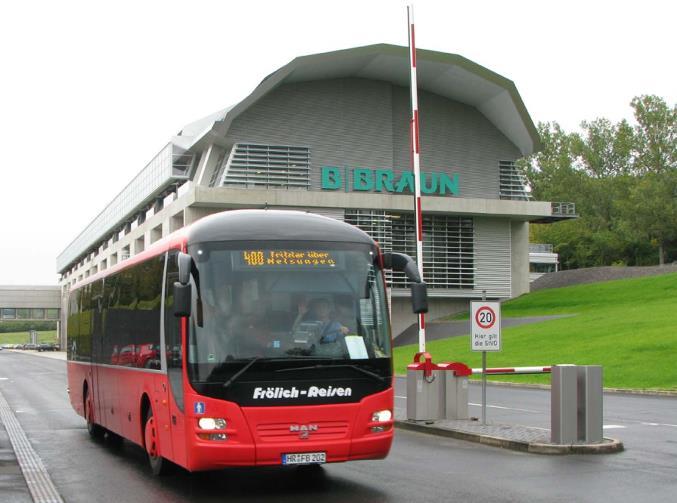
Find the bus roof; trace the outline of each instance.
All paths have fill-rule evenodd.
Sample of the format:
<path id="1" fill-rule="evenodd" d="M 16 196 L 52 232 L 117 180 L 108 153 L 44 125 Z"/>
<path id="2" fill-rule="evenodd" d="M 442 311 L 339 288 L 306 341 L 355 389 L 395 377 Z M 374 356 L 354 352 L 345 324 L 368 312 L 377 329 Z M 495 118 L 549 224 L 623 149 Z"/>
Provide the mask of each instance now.
<path id="1" fill-rule="evenodd" d="M 221 241 L 305 241 L 348 242 L 375 245 L 374 240 L 358 228 L 335 219 L 301 211 L 275 210 L 251 210 L 227 211 L 205 217 L 188 227 L 187 237 L 189 243 Z"/>
<path id="2" fill-rule="evenodd" d="M 371 245 L 377 244 L 370 236 L 356 227 L 335 219 L 301 211 L 244 209 L 221 212 L 204 217 L 192 224 L 178 230 L 155 243 L 142 252 L 107 269 L 76 283 L 70 291 L 74 291 L 88 284 L 173 249 L 183 249 L 184 242 L 195 243 L 221 241 L 313 241 L 361 243 Z"/>

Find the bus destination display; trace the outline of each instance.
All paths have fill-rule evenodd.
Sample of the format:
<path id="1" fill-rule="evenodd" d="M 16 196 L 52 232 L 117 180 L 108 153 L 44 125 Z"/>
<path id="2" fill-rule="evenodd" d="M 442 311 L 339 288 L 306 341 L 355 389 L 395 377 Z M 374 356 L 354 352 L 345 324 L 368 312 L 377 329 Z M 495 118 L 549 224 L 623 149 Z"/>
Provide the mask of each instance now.
<path id="1" fill-rule="evenodd" d="M 243 250 L 241 253 L 241 265 L 256 268 L 286 268 L 290 267 L 297 268 L 314 268 L 335 267 L 337 264 L 337 260 L 333 253 L 329 251 L 317 250 Z"/>

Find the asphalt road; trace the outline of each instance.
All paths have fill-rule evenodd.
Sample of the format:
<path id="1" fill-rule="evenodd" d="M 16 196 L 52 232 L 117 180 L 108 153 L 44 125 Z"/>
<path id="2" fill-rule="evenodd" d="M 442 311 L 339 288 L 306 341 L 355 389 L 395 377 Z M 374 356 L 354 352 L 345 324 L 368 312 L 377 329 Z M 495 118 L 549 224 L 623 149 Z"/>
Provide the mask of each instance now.
<path id="1" fill-rule="evenodd" d="M 126 442 L 118 449 L 89 439 L 83 420 L 71 410 L 65 390 L 65 362 L 9 352 L 0 352 L 0 389 L 12 408 L 63 497 L 69 503 L 114 502 L 118 503 L 258 501 L 328 502 L 493 501 L 674 501 L 677 493 L 677 399 L 605 395 L 606 424 L 624 427 L 606 430 L 607 435 L 622 438 L 627 450 L 620 454 L 589 456 L 545 456 L 522 453 L 413 432 L 397 431 L 393 450 L 386 460 L 327 465 L 318 473 L 283 468 L 257 469 L 234 469 L 198 474 L 178 473 L 168 478 L 156 478 L 151 475 L 141 449 Z M 524 424 L 548 427 L 549 393 L 537 390 L 490 387 L 488 419 L 494 421 L 518 421 Z M 471 403 L 479 403 L 477 386 L 471 386 Z M 403 381 L 398 380 L 396 395 L 403 397 Z M 405 407 L 404 398 L 396 398 L 396 406 Z M 473 405 L 471 413 L 479 415 L 479 409 Z M 1 492 L 0 501 L 6 501 Z"/>

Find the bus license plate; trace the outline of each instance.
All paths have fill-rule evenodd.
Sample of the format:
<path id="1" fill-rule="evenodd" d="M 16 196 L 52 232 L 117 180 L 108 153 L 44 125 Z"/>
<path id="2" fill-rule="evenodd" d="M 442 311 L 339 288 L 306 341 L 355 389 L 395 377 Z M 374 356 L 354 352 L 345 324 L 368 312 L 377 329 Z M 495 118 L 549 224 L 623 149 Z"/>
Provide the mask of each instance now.
<path id="1" fill-rule="evenodd" d="M 282 457 L 282 464 L 286 465 L 309 464 L 326 463 L 326 452 L 315 452 L 313 453 L 302 453 L 284 454 Z"/>

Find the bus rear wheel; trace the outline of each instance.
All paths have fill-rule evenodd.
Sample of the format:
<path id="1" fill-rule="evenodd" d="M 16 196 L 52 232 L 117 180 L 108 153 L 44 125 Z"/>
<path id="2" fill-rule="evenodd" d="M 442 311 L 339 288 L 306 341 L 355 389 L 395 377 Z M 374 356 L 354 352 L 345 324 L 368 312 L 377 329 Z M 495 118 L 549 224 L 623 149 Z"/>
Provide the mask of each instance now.
<path id="1" fill-rule="evenodd" d="M 88 433 L 94 439 L 99 440 L 103 438 L 105 432 L 104 428 L 99 425 L 95 423 L 93 403 L 89 395 L 88 388 L 85 394 L 84 404 L 85 408 L 85 415 Z"/>
<path id="2" fill-rule="evenodd" d="M 166 475 L 170 470 L 170 462 L 161 456 L 159 452 L 158 435 L 157 424 L 153 415 L 152 409 L 149 408 L 144 427 L 144 433 L 145 447 L 152 473 L 157 476 Z"/>

